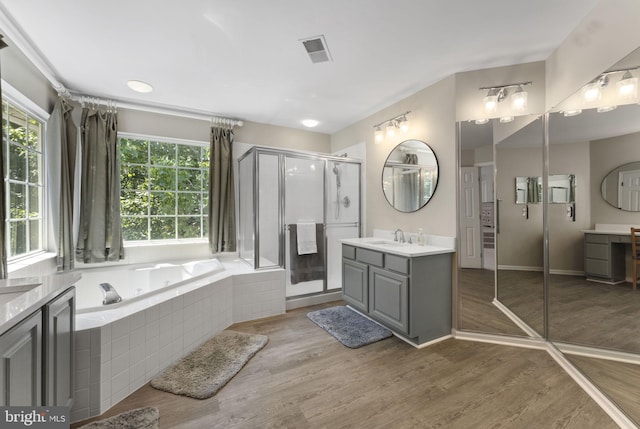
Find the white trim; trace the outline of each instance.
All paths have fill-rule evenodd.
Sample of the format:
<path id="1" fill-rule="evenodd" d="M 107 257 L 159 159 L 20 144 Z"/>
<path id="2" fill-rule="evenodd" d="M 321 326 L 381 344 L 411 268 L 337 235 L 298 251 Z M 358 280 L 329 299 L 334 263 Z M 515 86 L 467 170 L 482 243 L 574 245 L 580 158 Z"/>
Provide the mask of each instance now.
<path id="1" fill-rule="evenodd" d="M 186 139 L 166 137 L 162 136 L 157 136 L 145 134 L 132 133 L 126 132 L 118 132 L 118 138 L 124 138 L 142 140 L 155 141 L 178 144 L 184 144 L 202 146 L 208 146 L 210 142 L 206 141 L 202 141 Z"/>
<path id="2" fill-rule="evenodd" d="M 50 116 L 50 114 L 43 109 L 29 98 L 27 97 L 10 84 L 3 79 L 1 80 L 2 89 L 2 96 L 7 98 L 11 102 L 28 111 L 32 116 L 41 121 L 44 122 L 43 134 L 46 134 L 46 124 Z"/>
<path id="3" fill-rule="evenodd" d="M 604 349 L 578 345 L 558 342 L 554 342 L 554 344 L 558 349 L 560 351 L 565 354 L 580 356 L 626 363 L 640 365 L 640 355 L 621 351 Z"/>
<path id="4" fill-rule="evenodd" d="M 296 297 L 286 300 L 286 310 L 290 310 L 309 306 L 319 304 L 335 301 L 341 300 L 342 296 L 342 291 L 338 289 L 338 291 L 315 295 L 311 296 L 301 297 Z"/>
<path id="5" fill-rule="evenodd" d="M 542 350 L 546 350 L 546 341 L 541 338 L 516 337 L 505 335 L 474 332 L 453 330 L 453 337 L 458 340 L 472 341 L 479 342 L 502 345 Z"/>
<path id="6" fill-rule="evenodd" d="M 424 343 L 417 344 L 402 336 L 392 331 L 393 335 L 401 340 L 414 347 L 414 348 L 421 349 L 440 342 L 453 338 L 453 334 L 446 335 L 429 341 Z"/>
<path id="7" fill-rule="evenodd" d="M 529 336 L 535 338 L 541 338 L 541 335 L 538 333 L 525 322 L 521 319 L 507 307 L 495 298 L 492 303 L 513 322 Z"/>
<path id="8" fill-rule="evenodd" d="M 543 272 L 543 267 L 524 266 L 510 265 L 498 265 L 498 269 L 517 271 L 524 271 L 539 272 Z"/>
<path id="9" fill-rule="evenodd" d="M 583 276 L 585 275 L 584 271 L 574 270 L 566 270 L 554 269 L 550 269 L 549 272 L 550 274 L 557 275 L 579 276 Z"/>
<path id="10" fill-rule="evenodd" d="M 479 167 L 489 166 L 493 166 L 494 164 L 494 162 L 492 161 L 485 161 L 487 162 L 474 163 L 473 167 L 474 166 Z"/>

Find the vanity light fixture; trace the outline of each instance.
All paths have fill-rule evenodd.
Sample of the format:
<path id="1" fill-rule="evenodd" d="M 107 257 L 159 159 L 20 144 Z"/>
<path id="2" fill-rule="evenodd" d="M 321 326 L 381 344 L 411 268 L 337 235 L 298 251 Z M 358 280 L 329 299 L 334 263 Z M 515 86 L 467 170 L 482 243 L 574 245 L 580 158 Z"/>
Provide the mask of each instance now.
<path id="1" fill-rule="evenodd" d="M 489 121 L 488 117 L 483 119 L 479 119 L 475 120 L 475 124 L 479 125 L 483 125 L 488 123 Z"/>
<path id="2" fill-rule="evenodd" d="M 500 118 L 500 123 L 509 123 L 513 121 L 514 120 L 514 116 L 505 116 Z"/>
<path id="3" fill-rule="evenodd" d="M 486 114 L 493 114 L 497 112 L 499 103 L 508 97 L 511 90 L 512 91 L 510 97 L 512 111 L 517 113 L 526 111 L 528 94 L 522 87 L 532 84 L 532 80 L 526 82 L 522 82 L 490 87 L 482 87 L 478 89 L 482 91 L 487 91 L 486 95 L 483 99 L 483 112 Z"/>
<path id="4" fill-rule="evenodd" d="M 382 143 L 384 136 L 382 128 L 383 125 L 386 124 L 385 128 L 385 132 L 387 137 L 391 138 L 395 136 L 398 130 L 404 133 L 408 132 L 409 126 L 409 122 L 406 116 L 412 111 L 408 111 L 389 119 L 383 121 L 375 125 L 374 124 L 375 134 L 374 132 L 375 139 L 375 143 L 378 144 Z"/>

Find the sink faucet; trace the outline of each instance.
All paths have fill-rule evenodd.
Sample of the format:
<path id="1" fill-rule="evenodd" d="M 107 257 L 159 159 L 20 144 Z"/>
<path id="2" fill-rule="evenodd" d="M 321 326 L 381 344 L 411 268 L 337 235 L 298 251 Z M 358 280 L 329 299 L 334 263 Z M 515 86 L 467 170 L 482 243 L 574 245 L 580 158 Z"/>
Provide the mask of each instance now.
<path id="1" fill-rule="evenodd" d="M 100 286 L 102 290 L 104 297 L 103 301 L 103 305 L 107 305 L 117 303 L 121 301 L 122 299 L 113 286 L 109 283 L 101 283 Z"/>
<path id="2" fill-rule="evenodd" d="M 394 241 L 402 243 L 406 242 L 405 241 L 404 232 L 399 228 L 394 231 Z M 398 232 L 400 232 L 400 238 L 398 238 Z"/>

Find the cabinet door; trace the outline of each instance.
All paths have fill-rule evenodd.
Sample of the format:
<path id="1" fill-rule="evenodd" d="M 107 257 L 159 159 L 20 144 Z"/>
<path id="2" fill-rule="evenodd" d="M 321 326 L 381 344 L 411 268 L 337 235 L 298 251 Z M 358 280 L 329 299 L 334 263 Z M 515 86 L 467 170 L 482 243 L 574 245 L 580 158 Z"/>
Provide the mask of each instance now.
<path id="1" fill-rule="evenodd" d="M 409 284 L 408 277 L 381 269 L 374 267 L 370 267 L 369 278 L 369 314 L 376 319 L 390 327 L 402 333 L 408 334 L 409 330 L 408 321 L 408 290 Z"/>
<path id="2" fill-rule="evenodd" d="M 342 281 L 343 289 L 342 295 L 344 300 L 353 307 L 363 312 L 368 312 L 368 265 L 354 261 L 343 259 Z"/>
<path id="3" fill-rule="evenodd" d="M 0 406 L 42 406 L 42 373 L 41 369 L 42 353 L 42 314 L 39 310 L 0 337 Z"/>
<path id="4" fill-rule="evenodd" d="M 46 363 L 45 382 L 45 406 L 71 406 L 73 401 L 74 349 L 75 289 L 71 288 L 45 306 L 45 343 Z"/>

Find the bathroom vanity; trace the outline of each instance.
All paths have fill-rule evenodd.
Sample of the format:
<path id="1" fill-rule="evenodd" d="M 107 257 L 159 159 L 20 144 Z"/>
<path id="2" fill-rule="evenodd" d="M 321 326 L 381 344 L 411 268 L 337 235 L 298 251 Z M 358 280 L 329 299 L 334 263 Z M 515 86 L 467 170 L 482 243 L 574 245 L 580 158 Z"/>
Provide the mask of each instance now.
<path id="1" fill-rule="evenodd" d="M 342 240 L 342 273 L 343 299 L 353 308 L 391 329 L 395 334 L 415 345 L 421 345 L 451 335 L 451 291 L 452 255 L 455 246 L 452 239 L 447 243 L 420 245 L 403 243 L 371 237 L 370 238 L 348 239 Z"/>
<path id="2" fill-rule="evenodd" d="M 73 285 L 79 278 L 79 274 L 63 274 L 37 278 L 0 280 L 0 406 L 71 406 L 73 398 L 74 350 L 74 341 L 75 291 Z"/>
<path id="3" fill-rule="evenodd" d="M 594 230 L 584 230 L 584 260 L 585 274 L 589 280 L 612 284 L 621 283 L 625 281 L 626 266 L 625 261 L 626 248 L 630 246 L 631 241 L 630 230 L 633 225 L 611 224 L 596 224 Z"/>

